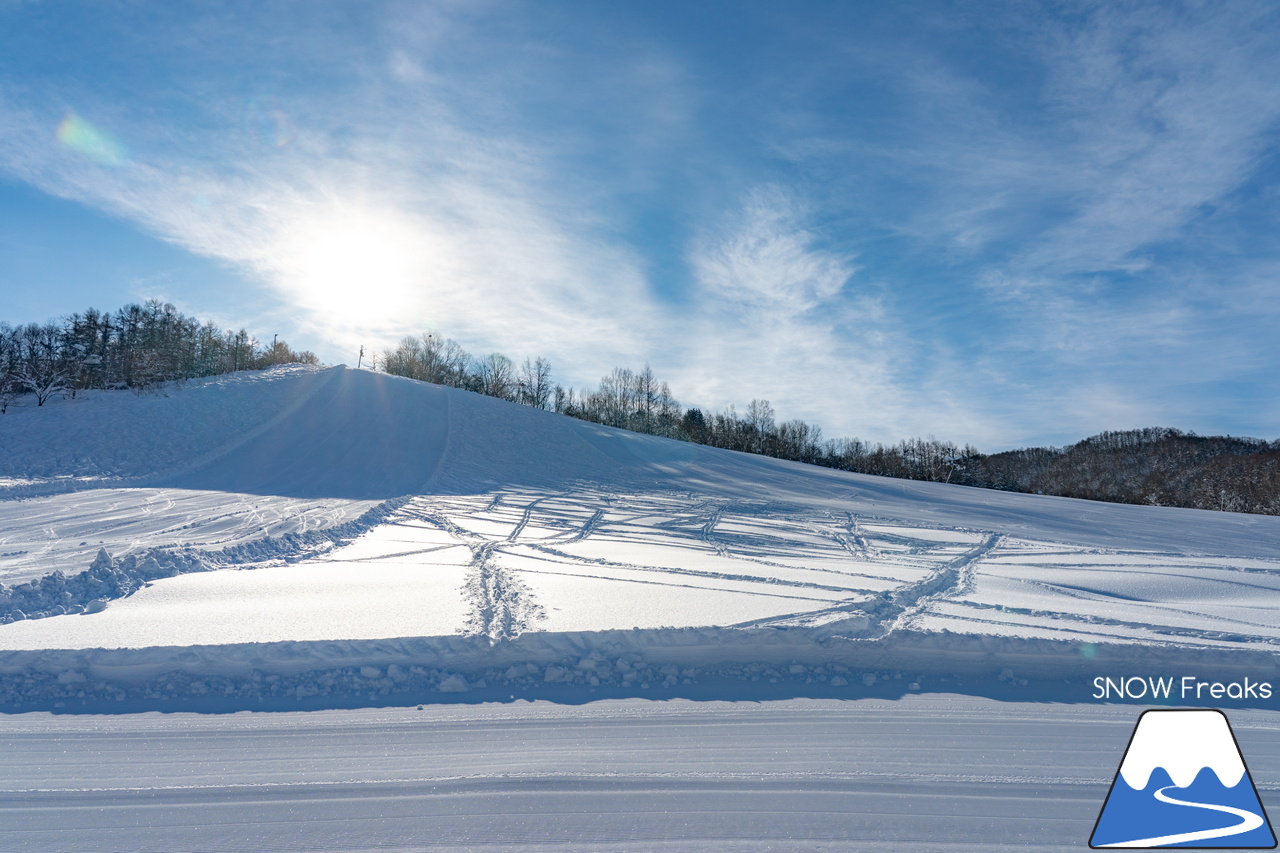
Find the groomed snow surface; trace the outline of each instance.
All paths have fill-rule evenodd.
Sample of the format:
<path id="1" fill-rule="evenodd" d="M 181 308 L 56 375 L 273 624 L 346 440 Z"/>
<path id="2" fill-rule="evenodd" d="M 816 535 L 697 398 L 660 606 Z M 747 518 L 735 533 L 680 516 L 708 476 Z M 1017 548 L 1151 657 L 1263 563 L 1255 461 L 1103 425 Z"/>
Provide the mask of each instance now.
<path id="1" fill-rule="evenodd" d="M 524 833 L 566 849 L 714 849 L 843 849 L 854 838 L 884 849 L 1080 849 L 1088 835 L 1090 785 L 1105 787 L 1125 740 L 1075 781 L 1061 781 L 1070 738 L 1054 727 L 1064 720 L 1132 720 L 1136 709 L 1033 704 L 1050 699 L 1089 703 L 1095 674 L 1273 679 L 1280 624 L 1280 518 L 1103 504 L 858 476 L 621 432 L 451 389 L 356 370 L 291 367 L 196 382 L 152 396 L 101 391 L 0 417 L 0 709 L 116 714 L 112 717 L 7 716 L 0 737 L 29 731 L 106 750 L 96 794 L 74 793 L 71 768 L 5 785 L 0 802 L 24 828 L 19 849 L 264 849 L 248 840 L 275 814 L 258 795 L 308 816 L 327 797 L 346 836 L 305 829 L 269 849 L 433 849 L 419 831 L 428 813 L 442 844 L 518 850 Z M 936 699 L 953 691 L 1013 701 L 1052 758 L 1020 774 L 958 770 L 952 779 L 906 747 L 916 733 L 949 731 L 960 762 L 986 761 L 969 701 L 998 716 L 990 699 Z M 164 774 L 132 750 L 206 728 L 209 747 L 230 750 L 225 778 L 136 786 L 123 780 Z M 413 777 L 402 760 L 383 773 L 364 758 L 398 749 L 357 733 L 364 720 L 461 750 Z M 759 712 L 762 751 L 793 716 L 805 748 L 834 750 L 832 762 L 775 771 L 748 744 Z M 557 764 L 538 743 L 566 729 L 616 745 L 618 764 Z M 253 746 L 317 725 L 318 776 L 285 745 L 277 765 L 265 765 Z M 184 825 L 225 822 L 240 804 L 251 814 L 218 845 L 184 842 Z M 905 751 L 859 763 L 848 742 L 873 743 L 882 717 Z M 645 725 L 674 757 L 656 776 L 627 772 L 645 749 Z M 679 758 L 706 737 L 740 741 L 742 760 Z M 928 808 L 918 831 L 884 797 L 916 790 Z M 150 834 L 127 817 L 158 797 L 173 820 Z M 233 711 L 263 708 L 276 715 L 133 718 L 124 711 Z M 49 806 L 80 814 L 59 837 L 30 816 Z M 454 716 L 497 729 L 490 745 L 470 744 Z M 406 705 L 405 711 L 294 712 L 288 709 Z M 956 805 L 969 779 L 978 786 L 972 812 Z M 502 755 L 490 769 L 476 769 L 474 750 Z M 366 818 L 374 807 L 400 816 L 383 827 Z M 1252 702 L 1259 726 L 1275 725 L 1265 703 Z M 1036 812 L 1042 798 L 1070 806 Z M 123 825 L 101 814 L 117 802 Z M 654 822 L 668 809 L 686 822 Z M 1268 772 L 1254 769 L 1266 799 Z"/>
<path id="2" fill-rule="evenodd" d="M 887 851 L 891 853 L 1083 851 L 1135 721 L 1134 708 L 1002 702 L 936 694 L 900 700 L 787 700 L 771 702 L 656 702 L 634 699 L 574 705 L 547 702 L 223 715 L 15 716 L 0 725 L 6 770 L 0 785 L 0 818 L 7 851 L 274 851 L 552 851 L 558 853 L 607 851 Z M 1233 712 L 1233 726 L 1257 780 L 1260 766 L 1280 766 L 1280 736 L 1272 713 Z M 1258 785 L 1264 801 L 1275 801 L 1276 775 Z"/>

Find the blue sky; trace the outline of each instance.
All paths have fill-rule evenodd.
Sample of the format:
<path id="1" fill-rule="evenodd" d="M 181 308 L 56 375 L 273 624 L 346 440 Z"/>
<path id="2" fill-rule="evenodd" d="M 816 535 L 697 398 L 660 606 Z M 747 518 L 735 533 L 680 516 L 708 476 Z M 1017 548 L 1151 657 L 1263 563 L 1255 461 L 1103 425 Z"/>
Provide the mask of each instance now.
<path id="1" fill-rule="evenodd" d="M 200 318 L 286 340 L 335 364 L 432 328 L 478 353 L 549 356 L 560 382 L 587 387 L 615 366 L 651 364 L 682 401 L 716 407 L 768 397 L 782 418 L 803 417 L 837 434 L 885 441 L 925 434 L 991 449 L 1071 441 L 1102 430 L 1164 424 L 1209 433 L 1280 437 L 1280 10 L 1272 3 L 773 3 L 725 2 L 91 3 L 0 0 L 0 319 L 28 322 L 157 296 Z"/>

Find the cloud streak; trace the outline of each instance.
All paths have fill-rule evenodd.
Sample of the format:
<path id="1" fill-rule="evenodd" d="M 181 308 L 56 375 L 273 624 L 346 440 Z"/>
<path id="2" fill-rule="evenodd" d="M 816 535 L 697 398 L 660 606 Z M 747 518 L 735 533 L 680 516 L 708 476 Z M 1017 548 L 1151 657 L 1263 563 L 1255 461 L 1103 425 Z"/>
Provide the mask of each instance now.
<path id="1" fill-rule="evenodd" d="M 910 393 L 903 394 L 895 371 L 911 342 L 898 338 L 878 296 L 855 287 L 858 270 L 854 257 L 825 248 L 810 224 L 808 204 L 780 186 L 765 185 L 746 192 L 740 208 L 700 236 L 691 247 L 688 260 L 698 287 L 697 318 L 688 360 L 678 375 L 679 386 L 693 389 L 697 399 L 719 406 L 745 403 L 754 398 L 771 399 L 783 418 L 800 417 L 823 425 L 835 435 L 849 433 L 856 424 L 864 435 L 893 436 L 903 427 Z"/>
<path id="2" fill-rule="evenodd" d="M 82 28 L 50 31 L 89 56 L 68 72 L 14 52 L 0 62 L 0 170 L 49 193 L 103 209 L 193 253 L 240 269 L 292 343 L 338 354 L 434 328 L 478 351 L 550 355 L 561 381 L 583 387 L 616 365 L 652 364 L 683 400 L 715 407 L 769 397 L 783 416 L 819 421 L 829 432 L 889 441 L 919 433 L 995 447 L 1075 438 L 1103 429 L 1164 422 L 1213 432 L 1212 419 L 1195 415 L 1206 396 L 1242 430 L 1280 432 L 1280 413 L 1248 398 L 1280 391 L 1269 334 L 1276 249 L 1263 191 L 1280 115 L 1280 22 L 1266 5 L 1091 5 L 1068 15 L 1014 4 L 980 16 L 940 1 L 865 15 L 827 8 L 804 17 L 749 7 L 736 23 L 671 17 L 660 8 L 607 7 L 572 13 L 498 1 L 486 4 L 315 4 L 306 15 L 275 5 L 216 20 L 171 9 L 125 24 L 88 6 Z M 59 122 L 81 146 L 58 143 Z"/>
<path id="3" fill-rule="evenodd" d="M 169 128 L 161 145 L 150 145 L 127 164 L 50 146 L 55 111 L 4 104 L 0 144 L 8 171 L 48 192 L 100 206 L 194 252 L 230 263 L 273 288 L 286 303 L 302 311 L 300 321 L 343 351 L 370 339 L 385 342 L 433 326 L 459 338 L 514 350 L 547 349 L 566 361 L 634 357 L 645 349 L 636 335 L 654 309 L 633 254 L 601 237 L 589 213 L 576 212 L 573 190 L 557 186 L 543 150 L 519 138 L 518 128 L 482 126 L 459 114 L 439 80 L 397 46 L 378 63 L 356 69 L 340 110 L 333 109 L 333 92 L 301 90 L 270 99 L 270 109 L 251 115 L 260 95 L 200 115 L 200 134 Z M 140 137 L 159 135 L 146 122 L 84 90 L 57 94 L 83 101 Z M 25 104 L 55 100 L 30 92 Z M 482 113 L 495 107 L 473 102 L 468 107 Z M 434 26 L 450 24 L 435 14 Z"/>

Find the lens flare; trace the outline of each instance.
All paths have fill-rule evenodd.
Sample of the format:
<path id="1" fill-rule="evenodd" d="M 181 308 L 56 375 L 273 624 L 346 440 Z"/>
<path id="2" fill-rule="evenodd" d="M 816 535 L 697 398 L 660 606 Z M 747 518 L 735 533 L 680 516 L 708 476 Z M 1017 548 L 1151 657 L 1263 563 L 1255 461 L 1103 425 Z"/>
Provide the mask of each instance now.
<path id="1" fill-rule="evenodd" d="M 59 124 L 56 131 L 56 137 L 66 147 L 101 165 L 118 167 L 127 164 L 129 157 L 125 146 L 106 132 L 95 127 L 91 124 L 73 113 L 68 113 Z"/>
<path id="2" fill-rule="evenodd" d="M 285 147 L 292 141 L 297 133 L 289 115 L 280 99 L 273 95 L 260 95 L 249 102 L 246 112 L 246 125 L 250 136 L 262 144 L 275 147 Z"/>

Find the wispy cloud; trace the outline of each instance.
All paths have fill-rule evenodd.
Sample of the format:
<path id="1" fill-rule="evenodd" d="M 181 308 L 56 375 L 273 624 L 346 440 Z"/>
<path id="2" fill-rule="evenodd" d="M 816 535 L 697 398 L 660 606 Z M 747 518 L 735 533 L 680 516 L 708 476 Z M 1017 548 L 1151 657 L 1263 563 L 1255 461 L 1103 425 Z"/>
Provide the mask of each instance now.
<path id="1" fill-rule="evenodd" d="M 1271 132 L 1280 116 L 1280 91 L 1272 83 L 1280 69 L 1275 36 L 1276 14 L 1244 3 L 1226 7 L 1200 7 L 1169 15 L 1161 8 L 1098 7 L 1085 25 L 1076 29 L 1057 28 L 1042 34 L 1051 73 L 1046 93 L 1050 106 L 1070 136 L 1062 151 L 1071 161 L 1071 216 L 1020 262 L 1065 272 L 1132 269 L 1143 264 L 1142 252 L 1153 244 L 1175 238 L 1205 204 L 1217 202 L 1251 176 L 1271 141 Z"/>
<path id="2" fill-rule="evenodd" d="M 944 394 L 957 401 L 954 420 L 972 424 L 974 434 L 1014 443 L 1048 432 L 1062 437 L 1140 422 L 1212 423 L 1205 406 L 1247 410 L 1248 382 L 1257 383 L 1250 429 L 1280 428 L 1263 399 L 1275 385 L 1258 371 L 1277 357 L 1266 330 L 1280 314 L 1280 305 L 1257 292 L 1274 270 L 1273 218 L 1242 206 L 1237 195 L 1256 183 L 1275 151 L 1274 129 L 1280 125 L 1280 19 L 1270 4 L 1133 4 L 1089 4 L 1062 15 L 1025 6 L 990 23 L 959 15 L 913 39 L 922 49 L 899 53 L 895 71 L 880 71 L 888 50 L 855 60 L 847 72 L 892 94 L 896 104 L 893 121 L 869 125 L 823 119 L 819 131 L 793 139 L 785 150 L 815 171 L 835 175 L 854 219 L 933 259 L 927 267 L 941 282 L 931 288 L 908 282 L 902 296 L 920 304 L 945 289 L 973 304 L 965 330 L 950 322 L 937 325 L 945 343 L 930 355 L 928 372 L 917 379 L 921 403 L 937 413 Z M 980 50 L 1000 57 L 999 74 L 973 54 Z M 841 174 L 834 160 L 863 164 Z"/>
<path id="3" fill-rule="evenodd" d="M 144 101 L 130 109 L 110 102 L 88 87 L 28 93 L 18 104 L 0 103 L 0 155 L 7 170 L 49 192 L 100 206 L 197 253 L 236 265 L 278 293 L 299 314 L 297 321 L 345 350 L 358 341 L 386 342 L 433 326 L 464 340 L 511 350 L 548 352 L 568 362 L 631 359 L 646 349 L 637 336 L 654 310 L 636 259 L 627 249 L 602 237 L 593 211 L 579 209 L 572 185 L 553 171 L 548 152 L 514 118 L 501 116 L 500 97 L 460 85 L 430 67 L 432 45 L 466 22 L 426 8 L 341 79 L 346 91 L 303 87 L 278 95 L 252 94 L 207 108 L 184 128 L 156 129 L 141 114 L 158 106 Z M 129 164 L 53 143 L 58 111 L 32 105 L 74 99 L 124 137 L 159 138 L 159 144 L 141 145 Z M 330 44 L 338 63 L 366 45 Z M 252 43 L 224 60 L 229 64 L 254 52 Z"/>
<path id="4" fill-rule="evenodd" d="M 1092 4 L 1067 13 L 1015 4 L 978 15 L 940 0 L 866 16 L 832 8 L 796 15 L 745 9 L 735 27 L 673 19 L 662 7 L 610 6 L 575 12 L 505 3 L 378 3 L 355 14 L 341 4 L 261 7 L 225 19 L 168 9 L 124 23 L 87 5 L 82 28 L 45 34 L 79 41 L 59 68 L 30 74 L 11 56 L 0 61 L 0 170 L 47 192 L 94 206 L 261 283 L 255 304 L 321 350 L 344 353 L 433 327 L 477 349 L 550 355 L 561 380 L 582 387 L 617 365 L 650 362 L 685 401 L 716 407 L 766 396 L 781 414 L 883 441 L 927 432 L 992 448 L 1163 420 L 1185 426 L 1209 390 L 1220 411 L 1249 410 L 1247 381 L 1280 392 L 1266 374 L 1280 356 L 1268 347 L 1277 241 L 1260 180 L 1280 125 L 1280 19 L 1267 5 Z M 1255 404 L 1253 424 L 1280 429 L 1277 413 Z"/>
<path id="5" fill-rule="evenodd" d="M 896 373 L 910 343 L 899 337 L 875 288 L 857 282 L 856 258 L 824 247 L 811 223 L 812 211 L 804 199 L 775 184 L 748 190 L 739 209 L 710 226 L 693 243 L 688 258 L 699 290 L 688 360 L 678 374 L 679 386 L 690 389 L 696 398 L 716 405 L 743 404 L 756 397 L 770 399 L 784 419 L 798 417 L 823 424 L 832 436 L 854 432 L 887 439 L 912 422 L 907 410 L 912 391 L 900 387 Z"/>
<path id="6" fill-rule="evenodd" d="M 1128 425 L 1160 419 L 1214 429 L 1202 396 L 1212 384 L 1245 379 L 1273 357 L 1262 344 L 1280 309 L 1272 300 L 1256 298 L 1257 279 L 1274 269 L 1270 253 L 1254 254 L 1236 230 L 1224 246 L 1197 224 L 1256 176 L 1280 118 L 1280 92 L 1270 82 L 1279 71 L 1274 13 L 1244 4 L 1230 7 L 1197 7 L 1172 14 L 1148 7 L 1097 7 L 1080 26 L 1044 28 L 1036 45 L 1046 57 L 1048 111 L 1062 134 L 1054 147 L 1069 170 L 1056 170 L 1048 189 L 1063 200 L 1058 221 L 1006 257 L 986 261 L 982 280 L 994 310 L 1009 318 L 1013 331 L 999 346 L 1010 358 L 1032 359 L 1052 388 L 1091 387 L 1076 410 L 1092 423 L 1115 422 L 1116 400 L 1137 411 L 1118 423 Z M 1209 406 L 1237 404 L 1224 398 Z M 1265 429 L 1266 417 L 1252 421 Z"/>
<path id="7" fill-rule="evenodd" d="M 750 190 L 741 211 L 723 228 L 719 237 L 703 241 L 690 258 L 696 276 L 711 296 L 723 300 L 724 304 L 750 310 L 763 309 L 776 317 L 792 317 L 812 309 L 836 296 L 856 272 L 851 259 L 814 247 L 815 236 L 803 226 L 804 212 L 792 194 L 778 186 L 766 186 Z"/>

